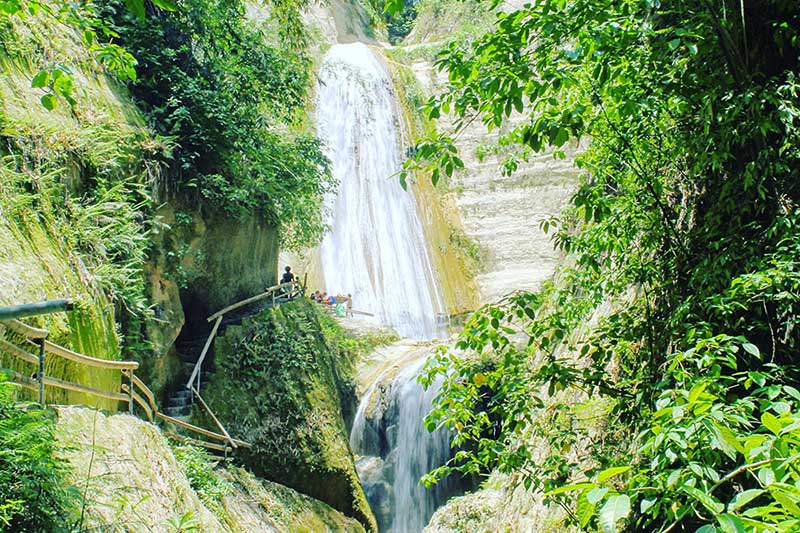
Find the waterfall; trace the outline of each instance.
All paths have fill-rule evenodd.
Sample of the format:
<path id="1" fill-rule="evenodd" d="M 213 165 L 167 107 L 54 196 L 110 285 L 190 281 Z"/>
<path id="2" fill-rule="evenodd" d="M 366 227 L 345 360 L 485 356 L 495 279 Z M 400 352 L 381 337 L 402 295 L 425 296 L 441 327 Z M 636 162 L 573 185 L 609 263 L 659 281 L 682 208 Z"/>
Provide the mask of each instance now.
<path id="1" fill-rule="evenodd" d="M 446 479 L 428 490 L 419 483 L 420 478 L 434 468 L 445 463 L 450 456 L 449 434 L 441 429 L 430 434 L 423 426 L 424 417 L 429 411 L 441 384 L 435 383 L 425 391 L 417 381 L 417 377 L 428 355 L 428 348 L 418 348 L 413 358 L 401 361 L 385 370 L 370 387 L 361 400 L 351 435 L 351 447 L 359 457 L 357 467 L 364 489 L 381 531 L 385 533 L 420 533 L 436 509 L 460 488 L 452 479 Z"/>
<path id="2" fill-rule="evenodd" d="M 360 43 L 332 46 L 320 69 L 317 96 L 318 134 L 324 142 L 340 189 L 325 200 L 331 229 L 324 238 L 320 251 L 325 286 L 328 293 L 352 293 L 354 308 L 373 313 L 380 323 L 393 327 L 402 337 L 421 340 L 434 338 L 438 333 L 436 315 L 442 308 L 414 197 L 400 187 L 396 174 L 401 167 L 401 124 L 392 83 L 381 63 L 366 45 Z M 442 431 L 430 435 L 422 424 L 438 388 L 424 389 L 415 381 L 431 347 L 412 344 L 405 358 L 401 350 L 389 354 L 390 367 L 379 375 L 361 401 L 351 434 L 351 447 L 359 457 L 357 464 L 359 476 L 382 532 L 413 533 L 421 531 L 435 510 L 451 492 L 446 482 L 428 491 L 418 482 L 423 475 L 450 458 L 448 435 Z"/>
<path id="3" fill-rule="evenodd" d="M 396 176 L 401 166 L 400 123 L 392 83 L 382 65 L 368 47 L 361 43 L 333 46 L 327 54 L 320 71 L 317 98 L 318 135 L 325 143 L 332 170 L 340 185 L 337 193 L 327 197 L 326 205 L 331 229 L 324 238 L 320 252 L 326 291 L 330 294 L 352 294 L 354 308 L 374 314 L 380 323 L 391 326 L 404 338 L 431 339 L 437 335 L 436 313 L 442 309 L 420 219 L 413 196 L 402 189 Z"/>

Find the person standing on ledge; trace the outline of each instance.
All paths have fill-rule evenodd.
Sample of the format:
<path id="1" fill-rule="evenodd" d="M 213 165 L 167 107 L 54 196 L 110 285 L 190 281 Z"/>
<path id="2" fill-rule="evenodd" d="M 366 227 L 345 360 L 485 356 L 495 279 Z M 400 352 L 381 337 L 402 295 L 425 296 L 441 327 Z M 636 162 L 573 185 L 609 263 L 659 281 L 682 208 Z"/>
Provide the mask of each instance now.
<path id="1" fill-rule="evenodd" d="M 281 280 L 281 284 L 293 282 L 295 278 L 294 274 L 291 271 L 291 267 L 286 265 L 285 270 Z"/>

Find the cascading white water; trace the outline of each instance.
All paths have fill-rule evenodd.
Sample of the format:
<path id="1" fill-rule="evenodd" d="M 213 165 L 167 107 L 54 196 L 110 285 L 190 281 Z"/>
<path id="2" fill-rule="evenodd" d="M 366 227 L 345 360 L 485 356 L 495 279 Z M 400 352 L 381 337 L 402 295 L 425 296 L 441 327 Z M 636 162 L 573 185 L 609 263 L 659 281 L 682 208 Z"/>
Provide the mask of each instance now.
<path id="1" fill-rule="evenodd" d="M 395 174 L 400 170 L 400 122 L 392 82 L 380 62 L 367 46 L 360 43 L 332 46 L 320 69 L 317 96 L 318 135 L 325 142 L 333 173 L 340 183 L 337 193 L 326 199 L 331 230 L 324 238 L 320 253 L 326 292 L 352 294 L 355 308 L 374 313 L 380 323 L 393 327 L 402 337 L 420 340 L 434 338 L 438 333 L 436 315 L 442 308 L 414 197 L 401 188 Z M 435 510 L 451 492 L 447 483 L 427 491 L 419 482 L 421 476 L 447 460 L 450 451 L 446 432 L 428 433 L 422 424 L 437 388 L 426 391 L 415 380 L 426 357 L 418 354 L 380 376 L 361 401 L 351 435 L 351 446 L 359 458 L 358 472 L 382 532 L 413 533 L 421 531 Z M 383 408 L 368 414 L 369 399 L 380 396 Z"/>
<path id="2" fill-rule="evenodd" d="M 441 495 L 445 500 L 450 487 L 444 484 L 432 489 L 426 489 L 420 482 L 420 478 L 436 467 L 443 465 L 450 458 L 449 436 L 446 431 L 441 430 L 430 433 L 424 428 L 423 419 L 431 409 L 433 400 L 439 389 L 439 383 L 424 390 L 416 379 L 424 361 L 405 369 L 398 378 L 400 389 L 396 397 L 399 405 L 397 436 L 397 452 L 394 481 L 394 514 L 391 531 L 396 532 L 421 532 L 437 508 L 443 503 Z"/>
<path id="3" fill-rule="evenodd" d="M 401 361 L 398 365 L 392 365 L 379 376 L 363 397 L 356 415 L 350 441 L 353 451 L 360 456 L 357 466 L 367 497 L 383 533 L 420 533 L 437 508 L 456 492 L 456 483 L 448 478 L 430 489 L 423 488 L 419 479 L 434 468 L 443 464 L 450 458 L 449 435 L 443 428 L 430 434 L 423 426 L 424 417 L 430 411 L 433 399 L 438 392 L 440 384 L 436 383 L 426 390 L 416 381 L 427 356 L 427 350 L 423 347 L 418 349 L 415 357 Z"/>
<path id="4" fill-rule="evenodd" d="M 325 142 L 334 175 L 340 183 L 338 193 L 327 198 L 331 230 L 324 238 L 321 248 L 321 259 L 326 291 L 330 294 L 352 294 L 354 307 L 374 314 L 380 323 L 393 327 L 403 338 L 430 339 L 437 335 L 436 314 L 441 308 L 432 267 L 413 196 L 402 189 L 395 175 L 400 169 L 399 119 L 391 81 L 380 62 L 365 44 L 334 45 L 327 54 L 320 71 L 317 99 L 318 135 Z"/>

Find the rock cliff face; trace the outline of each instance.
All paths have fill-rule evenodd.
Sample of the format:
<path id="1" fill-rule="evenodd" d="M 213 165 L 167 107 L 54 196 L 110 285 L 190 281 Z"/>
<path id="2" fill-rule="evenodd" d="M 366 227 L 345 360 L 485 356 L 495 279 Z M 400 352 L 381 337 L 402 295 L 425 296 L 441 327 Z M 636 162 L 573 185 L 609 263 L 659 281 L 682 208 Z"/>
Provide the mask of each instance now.
<path id="1" fill-rule="evenodd" d="M 127 99 L 124 89 L 92 69 L 91 53 L 84 47 L 78 34 L 41 16 L 32 16 L 23 21 L 2 16 L 0 20 L 0 68 L 4 74 L 0 78 L 0 307 L 68 297 L 76 302 L 75 311 L 31 318 L 25 322 L 49 329 L 49 340 L 94 357 L 116 360 L 120 355 L 120 344 L 115 325 L 109 285 L 108 248 L 100 236 L 106 234 L 109 211 L 127 215 L 126 206 L 100 197 L 91 205 L 82 198 L 88 182 L 115 180 L 123 187 L 141 170 L 142 145 L 150 140 L 140 115 Z M 80 90 L 75 92 L 77 112 L 71 111 L 65 103 L 48 112 L 39 100 L 44 90 L 30 88 L 36 65 L 46 52 L 48 65 L 63 64 L 75 65 L 73 77 Z M 119 388 L 119 372 L 91 372 L 63 360 L 47 358 L 46 375 L 107 389 Z M 47 388 L 47 401 L 73 402 L 115 409 L 117 404 L 91 396 Z M 27 374 L 33 370 L 0 352 L 0 366 L 16 368 Z"/>
<path id="2" fill-rule="evenodd" d="M 476 121 L 462 132 L 456 143 L 465 165 L 464 170 L 456 174 L 448 185 L 449 194 L 457 207 L 466 234 L 483 249 L 484 264 L 476 279 L 483 303 L 496 301 L 503 295 L 514 290 L 535 290 L 554 273 L 561 256 L 554 248 L 549 238 L 540 227 L 540 223 L 559 213 L 576 185 L 579 172 L 574 163 L 574 156 L 581 151 L 577 143 L 565 150 L 566 159 L 556 159 L 551 152 L 540 154 L 521 164 L 515 173 L 507 177 L 501 175 L 500 166 L 506 154 L 501 152 L 481 160 L 477 154 L 478 148 L 495 144 L 501 131 L 488 133 L 480 121 Z M 446 84 L 446 74 L 436 71 L 429 61 L 416 61 L 410 66 L 429 94 L 433 94 Z M 453 124 L 448 116 L 437 122 L 437 129 L 446 132 L 452 130 Z M 522 117 L 512 116 L 505 128 L 511 128 Z"/>
<path id="3" fill-rule="evenodd" d="M 336 531 L 359 533 L 365 530 L 357 521 L 346 517 L 325 504 L 280 485 L 260 480 L 241 468 L 217 469 L 216 474 L 225 488 L 213 499 L 196 491 L 186 473 L 157 427 L 127 415 L 107 416 L 91 409 L 64 406 L 58 410 L 57 436 L 66 447 L 65 455 L 71 466 L 70 479 L 86 496 L 82 528 L 109 531 L 152 531 L 158 533 L 193 529 L 209 533 L 299 532 Z"/>
<path id="4" fill-rule="evenodd" d="M 254 295 L 275 284 L 277 277 L 278 236 L 276 230 L 252 216 L 236 219 L 198 211 L 179 199 L 172 198 L 161 204 L 155 215 L 160 230 L 154 237 L 154 247 L 146 271 L 151 301 L 154 306 L 155 319 L 147 323 L 147 336 L 153 344 L 152 358 L 144 362 L 144 371 L 150 385 L 159 396 L 172 378 L 180 372 L 180 359 L 176 356 L 175 343 L 177 339 L 179 350 L 188 351 L 184 356 L 196 360 L 201 347 L 195 345 L 196 339 L 205 337 L 211 328 L 205 317 L 228 305 Z"/>

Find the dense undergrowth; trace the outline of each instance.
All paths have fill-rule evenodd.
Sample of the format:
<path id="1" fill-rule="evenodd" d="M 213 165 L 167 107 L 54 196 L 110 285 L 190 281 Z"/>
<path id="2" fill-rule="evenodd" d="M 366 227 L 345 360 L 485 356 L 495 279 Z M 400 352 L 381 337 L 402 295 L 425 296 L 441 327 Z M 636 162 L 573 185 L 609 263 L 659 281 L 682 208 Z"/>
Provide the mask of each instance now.
<path id="1" fill-rule="evenodd" d="M 444 352 L 429 365 L 428 381 L 441 374 L 446 382 L 427 424 L 450 426 L 460 450 L 453 461 L 427 478 L 428 483 L 454 470 L 473 473 L 506 472 L 563 507 L 571 524 L 592 531 L 795 531 L 800 525 L 800 403 L 797 366 L 800 258 L 800 107 L 800 14 L 792 1 L 740 2 L 538 1 L 498 18 L 495 29 L 471 44 L 455 43 L 438 58 L 439 67 L 449 70 L 449 88 L 427 105 L 430 117 L 454 112 L 460 128 L 479 118 L 490 128 L 500 127 L 513 111 L 529 117 L 500 140 L 536 153 L 548 145 L 561 146 L 576 136 L 592 139 L 578 163 L 586 172 L 569 208 L 559 218 L 542 223 L 571 261 L 553 285 L 538 294 L 515 294 L 471 317 L 457 346 L 478 355 L 464 359 Z M 462 165 L 449 137 L 440 135 L 421 141 L 408 168 L 432 169 L 435 180 Z M 507 172 L 515 170 L 517 152 L 504 164 Z"/>
<path id="2" fill-rule="evenodd" d="M 14 386 L 0 379 L 0 473 L 0 531 L 69 531 L 79 496 L 78 491 L 66 482 L 67 462 L 57 456 L 58 447 L 54 438 L 55 423 L 52 414 L 42 410 L 37 406 L 24 406 L 17 403 L 14 397 Z"/>
<path id="3" fill-rule="evenodd" d="M 219 517 L 226 514 L 221 500 L 232 491 L 232 486 L 214 468 L 215 461 L 206 450 L 194 446 L 173 444 L 172 451 L 187 477 L 192 488 L 206 507 Z"/>
<path id="4" fill-rule="evenodd" d="M 104 17 L 115 21 L 111 28 L 119 34 L 119 41 L 137 58 L 137 78 L 129 83 L 136 103 L 146 114 L 153 129 L 172 141 L 171 159 L 159 187 L 168 197 L 173 194 L 233 217 L 255 214 L 279 228 L 284 245 L 298 248 L 315 243 L 323 230 L 321 198 L 332 186 L 327 159 L 322 155 L 320 143 L 304 126 L 311 62 L 305 51 L 305 36 L 298 22 L 300 2 L 275 2 L 272 19 L 264 21 L 248 19 L 244 2 L 194 0 L 184 4 L 177 13 L 167 14 L 155 9 L 145 25 L 117 1 L 102 2 Z"/>

